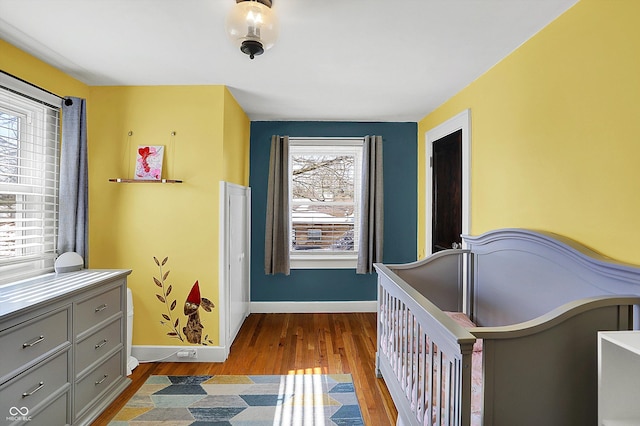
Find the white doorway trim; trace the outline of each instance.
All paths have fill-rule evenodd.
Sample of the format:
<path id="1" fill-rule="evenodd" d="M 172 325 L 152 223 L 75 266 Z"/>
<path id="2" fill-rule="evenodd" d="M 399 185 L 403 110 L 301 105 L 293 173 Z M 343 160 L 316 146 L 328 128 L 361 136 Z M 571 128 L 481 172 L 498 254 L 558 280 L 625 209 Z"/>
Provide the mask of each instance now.
<path id="1" fill-rule="evenodd" d="M 250 247 L 251 233 L 250 229 L 251 219 L 251 189 L 237 184 L 221 181 L 220 185 L 219 260 L 219 307 L 219 346 L 223 350 L 224 360 L 228 357 L 231 345 L 244 320 L 250 314 Z M 232 246 L 231 242 L 232 220 L 241 220 L 244 219 L 244 241 L 236 241 Z M 244 198 L 245 210 L 244 218 L 240 217 L 235 217 L 231 211 L 231 196 L 239 196 Z M 239 263 L 242 270 L 240 282 L 231 282 L 231 269 Z M 241 245 L 241 253 L 231 253 L 231 247 L 237 244 Z M 241 319 L 237 320 L 239 314 Z"/>
<path id="2" fill-rule="evenodd" d="M 452 118 L 425 133 L 425 166 L 425 256 L 432 254 L 432 245 L 431 243 L 433 230 L 432 227 L 432 196 L 433 174 L 432 167 L 433 143 L 438 140 L 446 136 L 459 130 L 462 130 L 462 234 L 468 234 L 470 230 L 470 211 L 471 195 L 470 191 L 471 153 L 471 136 L 470 132 L 471 124 L 471 109 L 467 109 Z"/>

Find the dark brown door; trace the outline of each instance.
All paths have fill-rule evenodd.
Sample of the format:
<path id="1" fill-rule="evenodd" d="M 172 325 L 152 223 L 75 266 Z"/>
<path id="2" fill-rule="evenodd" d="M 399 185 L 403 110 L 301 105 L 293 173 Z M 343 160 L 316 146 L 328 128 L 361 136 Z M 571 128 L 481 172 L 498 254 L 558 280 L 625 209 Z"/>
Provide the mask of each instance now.
<path id="1" fill-rule="evenodd" d="M 433 193 L 432 208 L 432 253 L 446 249 L 461 247 L 462 217 L 462 130 L 459 130 L 433 142 L 432 171 Z"/>

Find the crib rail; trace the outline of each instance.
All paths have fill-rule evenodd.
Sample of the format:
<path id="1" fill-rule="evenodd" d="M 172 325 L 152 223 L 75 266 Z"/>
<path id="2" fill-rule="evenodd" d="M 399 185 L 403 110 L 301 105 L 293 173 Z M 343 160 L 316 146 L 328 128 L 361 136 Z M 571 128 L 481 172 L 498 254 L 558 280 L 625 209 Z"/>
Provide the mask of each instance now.
<path id="1" fill-rule="evenodd" d="M 377 368 L 388 387 L 399 413 L 399 424 L 422 425 L 470 425 L 471 373 L 471 356 L 475 337 L 448 317 L 445 313 L 423 296 L 385 265 L 375 264 L 378 275 L 378 341 Z"/>

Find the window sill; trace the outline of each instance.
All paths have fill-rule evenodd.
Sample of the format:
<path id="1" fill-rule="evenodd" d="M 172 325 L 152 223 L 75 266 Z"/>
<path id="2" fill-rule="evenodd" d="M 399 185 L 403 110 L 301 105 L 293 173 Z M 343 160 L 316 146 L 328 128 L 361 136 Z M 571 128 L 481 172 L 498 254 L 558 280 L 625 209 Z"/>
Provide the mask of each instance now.
<path id="1" fill-rule="evenodd" d="M 290 260 L 290 269 L 355 269 L 357 265 L 357 256 L 340 256 L 318 255 L 291 255 Z"/>

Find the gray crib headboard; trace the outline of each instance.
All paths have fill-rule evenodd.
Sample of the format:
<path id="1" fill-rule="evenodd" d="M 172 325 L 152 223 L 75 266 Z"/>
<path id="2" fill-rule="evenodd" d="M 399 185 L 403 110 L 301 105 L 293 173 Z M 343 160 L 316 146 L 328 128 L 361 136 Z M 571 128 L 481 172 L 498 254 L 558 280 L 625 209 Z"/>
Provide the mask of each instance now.
<path id="1" fill-rule="evenodd" d="M 471 252 L 471 316 L 478 326 L 502 326 L 530 320 L 571 301 L 588 297 L 616 294 L 621 295 L 640 295 L 640 267 L 619 262 L 601 255 L 573 240 L 552 233 L 520 229 L 500 229 L 477 236 L 462 236 Z"/>

